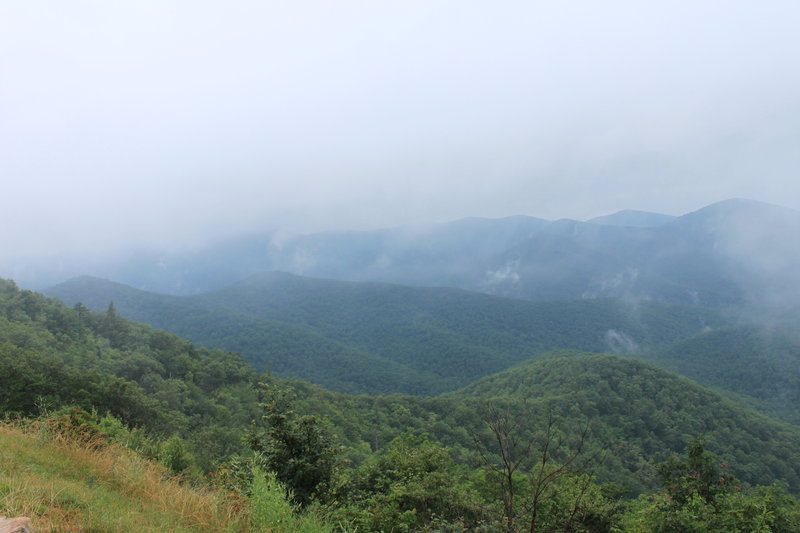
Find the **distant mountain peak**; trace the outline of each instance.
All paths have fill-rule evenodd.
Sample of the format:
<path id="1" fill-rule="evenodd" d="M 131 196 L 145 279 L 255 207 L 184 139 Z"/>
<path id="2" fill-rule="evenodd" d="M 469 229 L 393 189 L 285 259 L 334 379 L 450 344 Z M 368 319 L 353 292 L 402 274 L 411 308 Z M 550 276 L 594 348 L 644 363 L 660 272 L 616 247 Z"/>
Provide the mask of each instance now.
<path id="1" fill-rule="evenodd" d="M 635 210 L 625 209 L 612 214 L 593 218 L 586 222 L 597 224 L 613 226 L 625 226 L 647 228 L 663 226 L 676 218 L 674 216 L 658 213 Z"/>
<path id="2" fill-rule="evenodd" d="M 783 226 L 795 228 L 800 224 L 800 211 L 760 201 L 740 198 L 733 198 L 714 203 L 679 217 L 676 221 L 682 224 L 701 224 L 719 226 L 728 226 L 732 224 L 747 225 L 757 224 L 761 226 Z"/>
<path id="3" fill-rule="evenodd" d="M 110 288 L 114 288 L 124 290 L 131 290 L 133 288 L 126 284 L 118 282 L 102 277 L 90 275 L 83 275 L 79 276 L 76 276 L 47 289 L 48 290 L 64 286 L 85 288 L 90 287 L 97 288 L 101 287 Z"/>
<path id="4" fill-rule="evenodd" d="M 757 200 L 741 198 L 731 198 L 713 203 L 703 207 L 684 216 L 687 216 L 699 213 L 713 213 L 717 214 L 738 213 L 780 212 L 787 213 L 798 213 L 798 211 L 785 207 Z"/>

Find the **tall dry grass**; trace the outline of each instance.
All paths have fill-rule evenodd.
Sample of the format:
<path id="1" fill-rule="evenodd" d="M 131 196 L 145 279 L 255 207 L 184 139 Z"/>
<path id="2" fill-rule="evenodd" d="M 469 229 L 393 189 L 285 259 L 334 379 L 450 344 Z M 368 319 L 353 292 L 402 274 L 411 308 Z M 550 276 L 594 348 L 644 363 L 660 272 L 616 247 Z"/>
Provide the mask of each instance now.
<path id="1" fill-rule="evenodd" d="M 31 517 L 39 532 L 161 532 L 166 530 L 177 532 L 243 532 L 249 530 L 249 507 L 237 496 L 208 488 L 190 486 L 170 477 L 165 469 L 121 447 L 91 440 L 77 439 L 50 431 L 40 423 L 15 424 L 0 423 L 0 515 Z"/>

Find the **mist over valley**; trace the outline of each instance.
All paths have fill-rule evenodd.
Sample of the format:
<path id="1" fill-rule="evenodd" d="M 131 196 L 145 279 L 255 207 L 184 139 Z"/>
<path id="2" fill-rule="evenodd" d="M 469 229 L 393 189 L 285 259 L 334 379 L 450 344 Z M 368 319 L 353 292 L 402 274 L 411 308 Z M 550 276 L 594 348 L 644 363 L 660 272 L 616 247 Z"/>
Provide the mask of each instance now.
<path id="1" fill-rule="evenodd" d="M 219 289 L 260 272 L 281 271 L 303 276 L 354 281 L 375 281 L 416 286 L 449 286 L 496 295 L 533 300 L 612 298 L 659 301 L 680 304 L 796 312 L 800 307 L 800 274 L 794 267 L 800 260 L 796 237 L 800 231 L 800 212 L 749 200 L 726 200 L 678 217 L 641 212 L 625 211 L 585 222 L 563 219 L 552 221 L 524 216 L 495 219 L 470 218 L 442 224 L 367 231 L 329 232 L 286 237 L 270 233 L 248 235 L 214 244 L 190 253 L 130 252 L 115 260 L 32 263 L 16 269 L 18 281 L 40 289 L 79 275 L 94 275 L 144 290 L 169 294 L 194 294 Z"/>
<path id="2" fill-rule="evenodd" d="M 0 3 L 0 530 L 183 533 L 798 533 L 800 526 L 800 74 L 798 66 L 800 3 L 791 1 L 607 2 L 319 1 L 36 2 Z"/>

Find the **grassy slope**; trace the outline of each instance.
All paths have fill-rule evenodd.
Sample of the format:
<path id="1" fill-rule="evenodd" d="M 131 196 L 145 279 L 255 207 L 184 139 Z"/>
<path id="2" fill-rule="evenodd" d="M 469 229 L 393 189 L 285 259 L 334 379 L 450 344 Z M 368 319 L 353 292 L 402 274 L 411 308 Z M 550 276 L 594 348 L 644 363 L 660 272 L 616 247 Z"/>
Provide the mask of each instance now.
<path id="1" fill-rule="evenodd" d="M 24 429 L 0 423 L 0 515 L 29 516 L 39 533 L 65 532 L 119 533 L 135 531 L 141 533 L 169 531 L 202 533 L 263 531 L 277 533 L 325 533 L 331 530 L 312 516 L 293 515 L 281 489 L 270 478 L 254 485 L 254 496 L 249 501 L 217 490 L 193 487 L 168 477 L 164 468 L 117 446 L 97 447 L 49 436 L 41 430 Z"/>
<path id="2" fill-rule="evenodd" d="M 31 516 L 38 531 L 97 531 L 133 531 L 152 532 L 168 530 L 177 532 L 202 531 L 245 531 L 246 519 L 242 506 L 227 500 L 222 493 L 190 488 L 167 478 L 162 468 L 122 449 L 111 447 L 95 450 L 80 444 L 55 441 L 3 424 L 0 428 L 0 514 Z"/>

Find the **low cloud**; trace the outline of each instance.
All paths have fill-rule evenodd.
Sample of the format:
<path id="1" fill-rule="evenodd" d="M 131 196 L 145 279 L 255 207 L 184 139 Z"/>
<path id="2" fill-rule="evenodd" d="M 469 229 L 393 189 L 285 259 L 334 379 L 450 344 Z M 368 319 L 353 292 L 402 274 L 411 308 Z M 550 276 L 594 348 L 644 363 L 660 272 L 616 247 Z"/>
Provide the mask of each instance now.
<path id="1" fill-rule="evenodd" d="M 0 7 L 0 57 L 4 73 L 0 88 L 0 169 L 4 185 L 0 200 L 0 269 L 13 258 L 64 251 L 111 251 L 136 247 L 189 248 L 243 232 L 281 229 L 292 233 L 351 228 L 362 229 L 451 220 L 467 216 L 501 217 L 514 214 L 584 219 L 626 208 L 680 214 L 726 197 L 751 197 L 800 209 L 800 155 L 794 142 L 800 132 L 800 72 L 790 51 L 800 48 L 798 2 L 634 3 L 588 3 L 575 10 L 565 4 L 511 1 L 491 6 L 453 1 L 385 3 L 299 1 L 287 3 L 234 0 L 225 5 L 204 1 L 112 3 L 93 0 L 76 5 L 46 0 L 39 2 L 5 2 Z"/>
<path id="2" fill-rule="evenodd" d="M 640 352 L 639 344 L 635 342 L 635 340 L 625 333 L 614 329 L 609 329 L 605 334 L 604 339 L 611 353 L 620 354 L 628 354 Z"/>
<path id="3" fill-rule="evenodd" d="M 486 276 L 486 283 L 490 291 L 494 288 L 504 285 L 514 285 L 519 283 L 521 278 L 518 272 L 519 262 L 518 260 L 510 260 L 498 269 L 487 271 Z"/>

